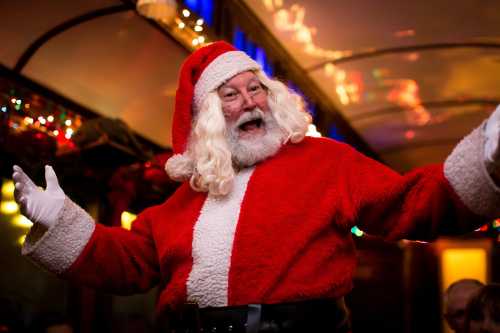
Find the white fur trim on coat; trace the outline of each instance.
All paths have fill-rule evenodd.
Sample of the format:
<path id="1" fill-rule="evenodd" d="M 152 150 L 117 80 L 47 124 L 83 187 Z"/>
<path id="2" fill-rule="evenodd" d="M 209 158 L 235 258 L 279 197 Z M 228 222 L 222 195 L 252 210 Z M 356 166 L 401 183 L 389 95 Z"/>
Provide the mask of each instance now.
<path id="1" fill-rule="evenodd" d="M 193 242 L 192 246 L 193 266 L 187 282 L 187 297 L 189 302 L 195 302 L 201 307 L 214 306 L 212 307 L 227 306 L 228 302 L 228 278 L 234 237 L 242 203 L 250 177 L 253 172 L 254 168 L 249 168 L 239 172 L 234 179 L 234 188 L 228 195 L 221 197 L 208 195 L 194 228 Z"/>
<path id="2" fill-rule="evenodd" d="M 445 161 L 444 170 L 445 176 L 463 202 L 470 210 L 479 215 L 489 218 L 496 218 L 500 216 L 500 189 L 495 183 L 489 174 L 486 168 L 484 158 L 484 149 L 485 141 L 483 124 L 462 140 L 455 148 Z"/>
<path id="3" fill-rule="evenodd" d="M 63 207 L 54 224 L 42 235 L 37 235 L 37 230 L 36 225 L 31 229 L 22 248 L 22 254 L 28 256 L 36 263 L 53 273 L 60 274 L 67 270 L 78 257 L 81 253 L 88 242 L 95 228 L 95 223 L 91 217 L 81 208 L 66 197 Z"/>
<path id="4" fill-rule="evenodd" d="M 194 103 L 196 111 L 200 110 L 202 103 L 210 92 L 214 90 L 234 76 L 245 71 L 252 70 L 260 70 L 262 67 L 245 53 L 241 51 L 230 51 L 220 55 L 209 64 L 203 71 L 194 88 Z"/>

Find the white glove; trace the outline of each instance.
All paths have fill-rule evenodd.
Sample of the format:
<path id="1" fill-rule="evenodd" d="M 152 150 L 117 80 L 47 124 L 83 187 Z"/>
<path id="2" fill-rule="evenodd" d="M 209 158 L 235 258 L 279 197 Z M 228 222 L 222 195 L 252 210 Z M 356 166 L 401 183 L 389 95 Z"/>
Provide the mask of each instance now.
<path id="1" fill-rule="evenodd" d="M 500 134 L 500 104 L 496 109 L 490 116 L 487 122 L 484 133 L 486 139 L 484 153 L 485 163 L 492 165 L 497 165 L 498 169 L 500 166 L 500 152 L 499 148 Z"/>
<path id="2" fill-rule="evenodd" d="M 35 185 L 31 179 L 26 175 L 20 167 L 15 165 L 13 168 L 13 178 L 15 185 L 15 190 L 14 194 L 16 202 L 20 205 L 22 214 L 34 223 L 39 223 L 48 229 L 54 223 L 64 203 L 65 197 L 63 190 L 59 186 L 56 174 L 51 166 L 45 166 L 45 171 L 46 189 L 44 190 Z"/>

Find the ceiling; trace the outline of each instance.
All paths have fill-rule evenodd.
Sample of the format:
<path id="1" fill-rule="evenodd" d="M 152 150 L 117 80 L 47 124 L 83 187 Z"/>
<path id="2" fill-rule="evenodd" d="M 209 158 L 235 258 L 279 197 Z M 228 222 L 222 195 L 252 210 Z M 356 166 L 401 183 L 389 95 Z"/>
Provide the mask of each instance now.
<path id="1" fill-rule="evenodd" d="M 133 129 L 144 137 L 161 146 L 170 147 L 170 131 L 175 92 L 180 65 L 189 52 L 172 39 L 151 25 L 135 13 L 132 6 L 127 7 L 120 0 L 89 0 L 76 2 L 63 0 L 45 1 L 26 0 L 10 2 L 0 1 L 0 40 L 4 41 L 0 53 L 0 63 L 13 70 L 21 56 L 35 40 L 58 25 L 83 14 L 116 6 L 126 7 L 113 13 L 95 17 L 58 33 L 39 48 L 20 71 L 22 75 L 104 116 L 122 119 Z M 30 24 L 19 24 L 26 21 Z"/>
<path id="2" fill-rule="evenodd" d="M 381 0 L 375 1 L 354 0 L 350 1 L 292 0 L 244 0 L 247 4 L 327 96 L 331 98 L 346 120 L 379 155 L 383 161 L 398 170 L 403 171 L 425 164 L 443 161 L 458 141 L 490 114 L 500 99 L 500 26 L 497 21 L 500 14 L 500 1 L 486 0 L 481 2 L 448 0 L 420 1 Z"/>
<path id="3" fill-rule="evenodd" d="M 489 115 L 500 99 L 500 2 L 496 0 L 482 0 L 480 7 L 477 2 L 444 0 L 403 2 L 394 0 L 363 1 L 275 0 L 244 0 L 247 5 L 320 89 L 328 96 L 343 116 L 381 158 L 385 162 L 401 172 L 417 166 L 442 161 L 460 139 Z M 155 28 L 128 8 L 93 18 L 59 33 L 42 45 L 22 67 L 18 66 L 23 54 L 38 37 L 71 18 L 108 7 L 125 5 L 120 0 L 91 0 L 72 2 L 57 0 L 45 2 L 27 0 L 19 2 L 0 1 L 0 37 L 4 44 L 0 51 L 0 64 L 10 69 L 20 68 L 20 74 L 102 115 L 120 118 L 141 135 L 164 148 L 170 146 L 170 131 L 178 69 L 189 52 L 167 34 Z"/>

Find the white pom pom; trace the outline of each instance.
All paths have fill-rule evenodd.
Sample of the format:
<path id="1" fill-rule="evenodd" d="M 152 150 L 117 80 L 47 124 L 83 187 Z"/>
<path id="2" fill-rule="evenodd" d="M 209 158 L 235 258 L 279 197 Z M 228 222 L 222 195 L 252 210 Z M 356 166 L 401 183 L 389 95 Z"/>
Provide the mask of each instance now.
<path id="1" fill-rule="evenodd" d="M 192 159 L 184 154 L 175 154 L 167 160 L 165 165 L 165 169 L 169 177 L 173 180 L 183 182 L 181 181 L 186 181 L 190 179 L 193 174 L 194 168 L 194 164 Z"/>

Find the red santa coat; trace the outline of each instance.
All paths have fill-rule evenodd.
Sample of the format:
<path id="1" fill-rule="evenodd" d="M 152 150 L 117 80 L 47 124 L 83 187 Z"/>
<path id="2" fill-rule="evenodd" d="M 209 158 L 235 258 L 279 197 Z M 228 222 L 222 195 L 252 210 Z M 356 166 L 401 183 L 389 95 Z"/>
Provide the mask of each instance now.
<path id="1" fill-rule="evenodd" d="M 89 236 L 80 243 L 81 250 L 69 256 L 63 264 L 46 265 L 57 273 L 77 282 L 111 292 L 127 294 L 145 291 L 157 284 L 161 287 L 157 311 L 192 300 L 203 306 L 217 306 L 259 303 L 273 303 L 325 297 L 341 297 L 351 290 L 356 261 L 350 230 L 355 224 L 366 232 L 383 236 L 387 239 L 431 239 L 440 234 L 463 231 L 465 224 L 470 228 L 483 222 L 465 206 L 444 175 L 442 165 L 428 166 L 402 176 L 381 164 L 358 153 L 347 145 L 327 139 L 307 138 L 299 144 L 287 144 L 273 157 L 237 175 L 232 199 L 216 199 L 193 190 L 185 183 L 164 204 L 147 209 L 135 221 L 131 231 L 97 224 L 89 229 L 82 228 Z M 59 219 L 67 222 L 84 219 L 74 212 L 75 205 L 67 201 Z M 23 251 L 42 262 L 35 252 L 40 251 L 29 246 Z"/>

